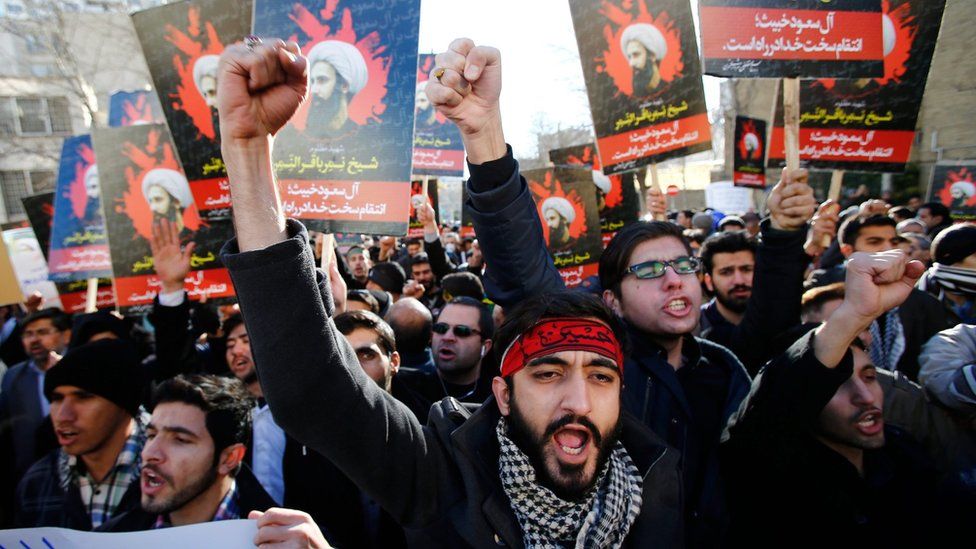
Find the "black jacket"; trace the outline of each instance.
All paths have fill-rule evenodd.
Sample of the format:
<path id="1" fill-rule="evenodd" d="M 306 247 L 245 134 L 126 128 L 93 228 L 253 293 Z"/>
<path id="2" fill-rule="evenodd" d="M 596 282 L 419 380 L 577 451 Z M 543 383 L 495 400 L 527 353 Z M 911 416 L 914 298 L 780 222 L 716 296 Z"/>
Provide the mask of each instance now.
<path id="1" fill-rule="evenodd" d="M 498 478 L 498 446 L 494 430 L 500 414 L 491 398 L 471 416 L 453 399 L 444 399 L 432 412 L 425 428 L 406 407 L 365 376 L 351 347 L 332 322 L 333 304 L 327 279 L 316 267 L 306 244 L 304 227 L 290 220 L 288 240 L 261 250 L 238 254 L 234 240 L 224 248 L 222 256 L 231 273 L 240 301 L 265 394 L 279 424 L 297 439 L 322 453 L 406 528 L 409 544 L 421 547 L 472 547 L 523 546 L 521 530 Z M 629 547 L 675 547 L 681 544 L 681 490 L 677 453 L 626 415 L 621 439 L 644 478 L 643 507 L 626 540 Z"/>
<path id="2" fill-rule="evenodd" d="M 850 351 L 835 369 L 826 368 L 814 355 L 812 332 L 798 340 L 786 353 L 770 362 L 754 383 L 749 398 L 729 425 L 728 438 L 722 445 L 722 464 L 729 487 L 729 506 L 732 511 L 731 546 L 781 547 L 786 546 L 823 547 L 835 545 L 892 547 L 939 546 L 932 541 L 939 536 L 935 469 L 917 444 L 895 427 L 887 426 L 885 447 L 865 451 L 863 479 L 848 460 L 813 437 L 811 432 L 822 409 L 853 372 L 853 359 Z"/>
<path id="3" fill-rule="evenodd" d="M 691 546 L 716 545 L 727 521 L 717 454 L 719 434 L 705 440 L 701 421 L 695 420 L 687 395 L 675 370 L 667 361 L 665 352 L 645 334 L 630 328 L 629 337 L 632 349 L 625 362 L 623 401 L 624 409 L 648 426 L 669 445 L 681 452 L 684 472 L 685 516 L 688 541 Z M 509 152 L 508 158 L 472 167 L 468 187 L 468 202 L 464 205 L 471 214 L 487 265 L 484 280 L 488 297 L 504 307 L 513 306 L 529 296 L 564 290 L 562 280 L 552 261 L 543 239 L 540 220 L 533 200 Z M 741 364 L 730 351 L 719 345 L 688 335 L 683 343 L 687 372 L 697 368 L 713 377 L 724 377 L 727 385 L 720 402 L 710 402 L 711 407 L 720 409 L 721 418 L 714 422 L 724 424 L 748 392 L 750 378 Z"/>

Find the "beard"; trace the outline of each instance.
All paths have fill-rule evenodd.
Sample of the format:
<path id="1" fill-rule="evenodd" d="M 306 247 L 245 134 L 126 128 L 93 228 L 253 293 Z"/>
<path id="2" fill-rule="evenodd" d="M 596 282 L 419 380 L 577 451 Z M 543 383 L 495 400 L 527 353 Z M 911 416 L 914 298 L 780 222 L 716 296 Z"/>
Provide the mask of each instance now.
<path id="1" fill-rule="evenodd" d="M 161 214 L 157 212 L 153 211 L 153 223 L 155 224 L 164 219 L 172 223 L 175 223 L 182 218 L 182 212 L 179 207 L 174 205 L 174 206 L 168 209 L 165 213 Z"/>
<path id="2" fill-rule="evenodd" d="M 142 501 L 142 507 L 144 511 L 153 514 L 167 514 L 179 509 L 194 499 L 208 489 L 217 480 L 217 463 L 215 462 L 203 475 L 196 479 L 184 488 L 172 495 L 168 500 Z M 155 473 L 171 484 L 171 480 L 168 476 L 164 476 L 160 470 L 150 467 Z"/>
<path id="3" fill-rule="evenodd" d="M 605 438 L 596 426 L 585 416 L 566 415 L 551 423 L 539 438 L 533 434 L 530 425 L 518 407 L 514 395 L 511 399 L 511 412 L 507 419 L 509 437 L 527 456 L 535 471 L 538 483 L 549 489 L 558 497 L 566 501 L 581 501 L 594 486 L 596 480 L 608 461 L 612 450 L 618 439 L 622 428 L 620 419 Z M 572 423 L 583 425 L 590 433 L 591 442 L 597 449 L 597 461 L 592 478 L 585 478 L 586 463 L 579 465 L 558 463 L 558 475 L 562 480 L 557 479 L 546 465 L 544 454 L 547 443 L 560 428 Z"/>
<path id="4" fill-rule="evenodd" d="M 654 79 L 655 73 L 655 66 L 649 59 L 643 68 L 637 69 L 633 69 L 633 75 L 634 91 L 635 95 L 644 95 L 654 90 L 651 86 Z"/>
<path id="5" fill-rule="evenodd" d="M 214 132 L 215 139 L 219 139 L 220 134 L 219 115 L 218 110 L 212 107 L 208 110 L 210 110 L 211 119 Z"/>
<path id="6" fill-rule="evenodd" d="M 748 303 L 749 297 L 739 298 L 735 298 L 731 297 L 731 292 L 744 289 L 751 290 L 751 286 L 740 285 L 731 287 L 728 292 L 724 293 L 716 291 L 715 297 L 721 304 L 730 310 L 738 314 L 744 313 Z"/>
<path id="7" fill-rule="evenodd" d="M 330 126 L 339 111 L 341 104 L 341 92 L 334 91 L 328 98 L 324 99 L 317 95 L 313 96 L 309 109 L 305 133 L 316 138 L 325 138 L 334 137 L 343 131 L 341 127 L 338 131 L 330 128 Z"/>
<path id="8" fill-rule="evenodd" d="M 256 370 L 253 366 L 250 371 L 242 378 L 239 380 L 246 386 L 250 385 L 258 382 L 258 376 Z"/>
<path id="9" fill-rule="evenodd" d="M 569 240 L 568 226 L 564 223 L 560 223 L 558 226 L 550 228 L 549 234 L 550 246 L 560 246 L 566 244 Z"/>

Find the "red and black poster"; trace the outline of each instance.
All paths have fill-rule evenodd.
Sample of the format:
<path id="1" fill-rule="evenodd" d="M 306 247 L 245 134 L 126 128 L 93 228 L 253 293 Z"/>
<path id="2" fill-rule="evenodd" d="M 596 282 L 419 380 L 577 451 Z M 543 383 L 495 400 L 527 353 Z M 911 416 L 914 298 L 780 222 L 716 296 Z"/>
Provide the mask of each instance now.
<path id="1" fill-rule="evenodd" d="M 927 201 L 938 202 L 949 208 L 954 221 L 976 221 L 976 161 L 960 161 L 958 162 L 939 162 L 933 168 Z"/>
<path id="2" fill-rule="evenodd" d="M 162 109 L 158 98 L 154 92 L 146 90 L 137 90 L 133 91 L 117 91 L 111 94 L 109 100 L 109 106 L 108 119 L 110 127 L 116 127 L 143 124 L 165 123 L 165 119 L 162 113 Z"/>
<path id="3" fill-rule="evenodd" d="M 567 287 L 579 285 L 584 279 L 598 273 L 598 261 L 603 249 L 595 189 L 590 172 L 576 168 L 550 168 L 522 172 L 536 205 L 542 224 L 544 238 L 549 252 Z"/>
<path id="4" fill-rule="evenodd" d="M 767 125 L 766 121 L 748 117 L 736 116 L 733 149 L 733 182 L 735 186 L 762 188 L 766 187 L 765 164 L 766 144 L 767 136 L 766 129 Z"/>
<path id="5" fill-rule="evenodd" d="M 876 78 L 807 80 L 800 82 L 800 158 L 813 168 L 876 172 L 903 172 L 908 161 L 915 135 L 914 131 L 942 19 L 944 0 L 885 0 L 883 4 L 884 54 L 884 77 Z M 782 94 L 780 86 L 769 147 L 768 166 L 781 166 L 785 164 L 783 131 Z"/>
<path id="6" fill-rule="evenodd" d="M 464 168 L 464 149 L 459 129 L 433 107 L 426 95 L 425 90 L 430 73 L 434 70 L 435 54 L 424 54 L 419 56 L 416 92 L 413 161 L 413 175 L 437 175 L 455 177 L 462 177 Z"/>
<path id="7" fill-rule="evenodd" d="M 255 0 L 254 35 L 297 41 L 309 62 L 309 98 L 275 137 L 273 162 L 286 215 L 301 219 L 311 230 L 404 235 L 408 226 L 419 29 L 419 0 L 391 0 L 387 2 L 355 2 L 351 0 Z"/>
<path id="8" fill-rule="evenodd" d="M 622 227 L 637 220 L 639 216 L 639 198 L 631 177 L 627 175 L 604 175 L 594 143 L 581 145 L 548 151 L 550 160 L 557 168 L 583 168 L 591 171 L 596 194 L 597 205 L 604 248 Z"/>
<path id="9" fill-rule="evenodd" d="M 156 276 L 149 242 L 153 224 L 165 219 L 180 228 L 180 238 L 183 243 L 196 242 L 191 262 L 191 271 L 185 282 L 190 298 L 196 300 L 205 295 L 213 302 L 218 304 L 235 295 L 227 269 L 219 261 L 219 249 L 232 233 L 231 221 L 227 220 L 202 220 L 194 201 L 189 184 L 180 167 L 173 144 L 165 125 L 140 125 L 126 127 L 94 130 L 92 139 L 99 162 L 102 202 L 111 254 L 117 304 L 125 314 L 143 314 L 149 311 L 161 284 Z"/>
<path id="10" fill-rule="evenodd" d="M 410 238 L 423 238 L 424 234 L 423 224 L 417 218 L 417 209 L 422 206 L 425 202 L 433 207 L 438 225 L 440 220 L 438 194 L 438 183 L 436 179 L 428 179 L 427 194 L 425 198 L 423 191 L 423 180 L 417 180 L 411 181 L 410 206 L 410 213 L 408 229 L 406 236 Z"/>
<path id="11" fill-rule="evenodd" d="M 688 0 L 569 0 L 597 139 L 597 146 L 605 174 L 619 173 L 664 160 L 711 149 L 711 132 L 704 96 L 695 32 Z"/>
<path id="12" fill-rule="evenodd" d="M 219 57 L 225 47 L 243 39 L 250 32 L 251 16 L 251 3 L 232 0 L 191 0 L 161 6 L 135 13 L 132 18 L 184 171 L 187 176 L 197 206 L 203 219 L 230 218 L 231 204 L 226 172 L 220 150 L 216 89 L 216 81 Z"/>
<path id="13" fill-rule="evenodd" d="M 48 192 L 29 196 L 21 199 L 27 216 L 45 259 L 48 260 L 51 234 L 54 218 L 54 192 Z M 87 296 L 87 280 L 75 280 L 75 281 L 55 283 L 63 310 L 71 314 L 85 311 Z M 99 278 L 95 304 L 98 309 L 113 308 L 115 304 L 111 278 Z"/>
<path id="14" fill-rule="evenodd" d="M 880 77 L 882 72 L 881 0 L 699 0 L 703 55 L 706 74 L 727 77 Z"/>

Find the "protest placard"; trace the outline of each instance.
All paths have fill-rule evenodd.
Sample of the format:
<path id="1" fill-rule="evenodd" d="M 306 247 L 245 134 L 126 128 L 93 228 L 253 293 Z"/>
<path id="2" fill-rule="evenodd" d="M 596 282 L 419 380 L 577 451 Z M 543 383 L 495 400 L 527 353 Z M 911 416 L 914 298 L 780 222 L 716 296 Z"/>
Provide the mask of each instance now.
<path id="1" fill-rule="evenodd" d="M 699 10 L 702 38 L 702 50 L 706 74 L 729 77 L 861 77 L 882 76 L 882 41 L 880 0 L 724 0 L 699 0 Z"/>
<path id="2" fill-rule="evenodd" d="M 48 260 L 49 249 L 51 232 L 54 218 L 54 191 L 25 196 L 21 199 L 28 221 L 38 241 L 45 259 Z"/>
<path id="3" fill-rule="evenodd" d="M 915 135 L 914 130 L 944 10 L 944 0 L 887 0 L 883 3 L 884 55 L 884 74 L 878 78 L 800 80 L 799 155 L 811 168 L 873 172 L 903 172 L 909 159 Z M 769 147 L 768 166 L 784 165 L 784 141 L 783 100 L 781 91 L 778 95 Z"/>
<path id="4" fill-rule="evenodd" d="M 4 239 L 0 237 L 0 305 L 18 304 L 23 303 L 25 299 L 15 272 L 13 266 L 10 255 L 7 249 Z"/>
<path id="5" fill-rule="evenodd" d="M 385 2 L 368 2 L 305 0 L 295 1 L 255 0 L 253 34 L 264 37 L 284 37 L 297 41 L 308 60 L 310 80 L 309 98 L 275 137 L 273 161 L 285 214 L 302 220 L 312 229 L 327 232 L 352 232 L 405 235 L 409 216 L 410 175 L 415 106 L 419 20 L 419 0 L 392 0 Z"/>
<path id="6" fill-rule="evenodd" d="M 3 231 L 2 236 L 20 291 L 25 297 L 36 291 L 40 292 L 44 298 L 47 306 L 61 306 L 60 300 L 55 285 L 48 280 L 48 268 L 40 245 L 31 228 L 25 227 Z"/>
<path id="7" fill-rule="evenodd" d="M 569 0 L 603 171 L 607 174 L 619 173 L 664 160 L 711 149 L 711 134 L 704 96 L 698 52 L 690 7 L 687 0 Z"/>
<path id="8" fill-rule="evenodd" d="M 96 547 L 100 549 L 170 549 L 176 547 L 188 549 L 202 547 L 209 549 L 233 549 L 254 547 L 253 540 L 257 531 L 256 522 L 252 520 L 224 520 L 184 526 L 122 533 L 88 532 L 68 529 L 47 527 L 39 528 L 0 530 L 0 547 L 23 549 L 84 549 Z"/>
<path id="9" fill-rule="evenodd" d="M 706 203 L 707 207 L 726 214 L 742 214 L 754 209 L 754 203 L 751 190 L 747 188 L 738 187 L 729 181 L 719 181 L 708 184 L 705 188 Z"/>
<path id="10" fill-rule="evenodd" d="M 556 167 L 571 168 L 583 168 L 591 170 L 595 188 L 603 244 L 604 248 L 617 232 L 626 225 L 638 219 L 640 206 L 637 192 L 632 178 L 624 175 L 603 175 L 595 144 L 587 144 L 548 151 L 550 160 Z"/>
<path id="11" fill-rule="evenodd" d="M 543 235 L 549 252 L 567 287 L 579 285 L 587 277 L 597 274 L 599 257 L 603 249 L 595 188 L 590 171 L 571 168 L 549 168 L 522 172 L 541 218 Z"/>
<path id="12" fill-rule="evenodd" d="M 927 201 L 942 203 L 949 209 L 954 221 L 976 221 L 976 161 L 944 161 L 936 164 L 933 168 Z"/>
<path id="13" fill-rule="evenodd" d="M 199 212 L 204 220 L 229 218 L 231 205 L 226 170 L 221 156 L 217 107 L 216 82 L 219 56 L 227 46 L 241 40 L 250 32 L 252 3 L 230 0 L 190 0 L 160 6 L 134 13 L 132 18 L 175 145 Z"/>
<path id="14" fill-rule="evenodd" d="M 737 186 L 761 188 L 766 187 L 765 163 L 767 136 L 767 126 L 766 121 L 738 115 L 735 120 L 734 141 L 732 145 L 733 167 L 733 183 Z"/>
<path id="15" fill-rule="evenodd" d="M 425 202 L 433 207 L 438 225 L 440 221 L 438 193 L 438 184 L 437 179 L 427 178 L 423 180 L 417 180 L 411 181 L 409 220 L 407 235 L 410 238 L 424 238 L 424 232 L 423 224 L 417 218 L 417 209 L 425 203 Z M 425 198 L 424 193 L 425 185 L 427 193 Z"/>
<path id="16" fill-rule="evenodd" d="M 143 314 L 150 310 L 161 283 L 155 274 L 149 241 L 154 223 L 164 219 L 178 226 L 181 243 L 196 242 L 191 262 L 191 271 L 184 284 L 190 298 L 195 300 L 206 294 L 212 303 L 220 303 L 234 294 L 230 277 L 218 258 L 220 247 L 232 233 L 231 221 L 227 220 L 202 221 L 194 203 L 187 179 L 180 169 L 173 144 L 165 125 L 140 125 L 94 130 L 92 137 L 96 155 L 103 160 L 99 163 L 102 201 L 112 260 L 117 305 L 127 314 Z"/>
<path id="17" fill-rule="evenodd" d="M 67 137 L 63 143 L 54 198 L 54 219 L 50 234 L 49 265 L 49 278 L 56 282 L 64 282 L 111 276 L 111 261 L 101 206 L 98 168 L 89 135 Z"/>
<path id="18" fill-rule="evenodd" d="M 435 54 L 424 54 L 419 56 L 417 78 L 415 112 L 415 122 L 413 142 L 413 175 L 438 175 L 456 177 L 462 177 L 464 169 L 464 149 L 459 129 L 432 106 L 426 95 L 425 90 L 430 74 L 435 68 Z"/>
<path id="19" fill-rule="evenodd" d="M 161 105 L 155 92 L 147 90 L 136 90 L 132 91 L 116 91 L 110 95 L 109 100 L 108 122 L 110 127 L 117 127 L 141 124 L 165 123 Z"/>

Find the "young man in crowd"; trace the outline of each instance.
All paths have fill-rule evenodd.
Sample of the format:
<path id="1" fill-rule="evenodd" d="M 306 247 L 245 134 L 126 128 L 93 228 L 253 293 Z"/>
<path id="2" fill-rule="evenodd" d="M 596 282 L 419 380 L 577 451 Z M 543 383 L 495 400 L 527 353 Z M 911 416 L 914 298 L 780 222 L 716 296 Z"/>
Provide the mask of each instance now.
<path id="1" fill-rule="evenodd" d="M 365 376 L 346 340 L 338 335 L 331 320 L 331 289 L 318 279 L 301 224 L 286 222 L 277 199 L 271 167 L 269 138 L 286 122 L 305 96 L 307 64 L 295 44 L 266 43 L 248 48 L 237 44 L 224 51 L 219 91 L 223 150 L 234 200 L 238 241 L 230 243 L 222 255 L 232 274 L 251 332 L 268 399 L 286 428 L 321 451 L 406 527 L 415 545 L 554 545 L 672 547 L 682 542 L 682 521 L 677 456 L 648 430 L 621 411 L 621 391 L 625 370 L 614 317 L 603 304 L 584 294 L 539 295 L 507 313 L 502 376 L 492 379 L 493 397 L 471 415 L 453 399 L 445 399 L 435 408 L 425 429 L 407 409 Z M 460 127 L 470 165 L 482 165 L 507 155 L 497 106 L 501 69 L 498 51 L 459 39 L 441 56 L 426 89 L 429 99 Z M 290 308 L 286 327 L 277 312 L 287 303 Z"/>
<path id="2" fill-rule="evenodd" d="M 434 373 L 436 369 L 430 345 L 433 332 L 433 320 L 430 310 L 415 298 L 401 298 L 401 300 L 392 305 L 385 318 L 395 334 L 396 347 L 399 352 L 402 368 Z"/>
<path id="3" fill-rule="evenodd" d="M 140 408 L 144 385 L 139 355 L 131 342 L 118 339 L 106 339 L 72 348 L 44 377 L 44 393 L 50 404 L 50 418 L 60 447 L 37 461 L 26 473 L 17 490 L 17 527 L 29 528 L 47 526 L 86 530 L 97 528 L 116 515 L 139 506 L 140 455 L 145 441 L 147 416 Z"/>
<path id="4" fill-rule="evenodd" d="M 924 223 L 926 227 L 926 236 L 933 240 L 937 237 L 940 232 L 952 225 L 951 211 L 945 205 L 939 202 L 929 202 L 921 205 L 917 210 L 917 218 Z"/>
<path id="5" fill-rule="evenodd" d="M 750 396 L 728 427 L 728 440 L 723 443 L 723 468 L 727 471 L 732 519 L 730 544 L 766 547 L 796 544 L 813 547 L 835 544 L 839 538 L 852 545 L 900 546 L 935 543 L 953 526 L 937 504 L 934 472 L 914 441 L 886 424 L 882 390 L 874 365 L 857 338 L 877 318 L 904 300 L 925 268 L 898 250 L 872 254 L 855 254 L 848 262 L 845 298 L 821 326 L 798 340 L 787 352 L 770 363 L 754 383 Z"/>
<path id="6" fill-rule="evenodd" d="M 931 250 L 934 266 L 926 274 L 920 282 L 920 288 L 938 299 L 942 305 L 950 326 L 960 323 L 976 324 L 976 223 L 961 223 L 943 231 L 933 242 Z"/>
<path id="7" fill-rule="evenodd" d="M 368 281 L 368 276 L 372 263 L 368 251 L 365 247 L 359 245 L 355 245 L 350 247 L 346 254 L 346 262 L 348 266 L 352 280 L 349 283 L 349 289 L 365 289 Z"/>

